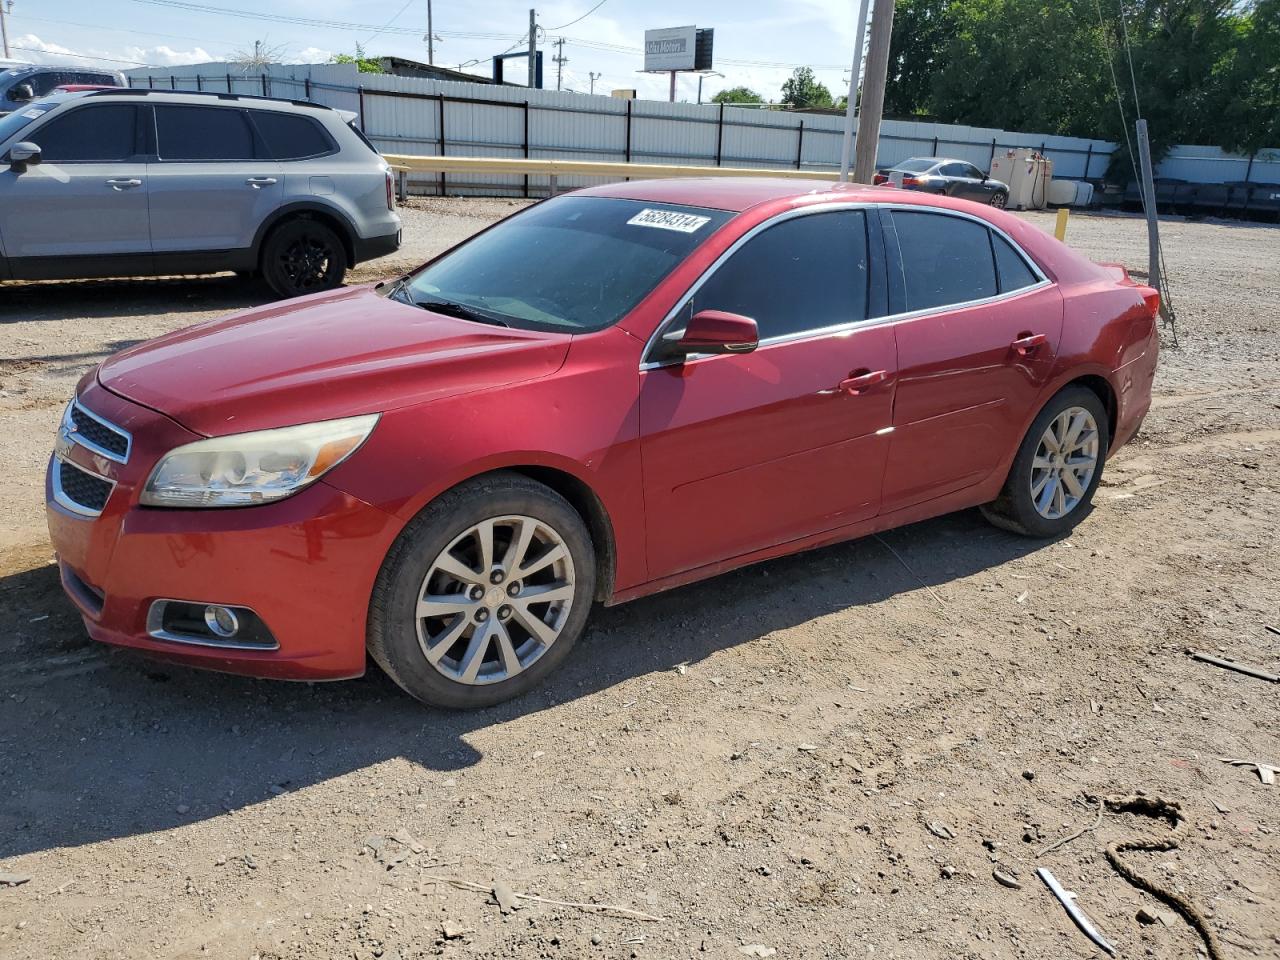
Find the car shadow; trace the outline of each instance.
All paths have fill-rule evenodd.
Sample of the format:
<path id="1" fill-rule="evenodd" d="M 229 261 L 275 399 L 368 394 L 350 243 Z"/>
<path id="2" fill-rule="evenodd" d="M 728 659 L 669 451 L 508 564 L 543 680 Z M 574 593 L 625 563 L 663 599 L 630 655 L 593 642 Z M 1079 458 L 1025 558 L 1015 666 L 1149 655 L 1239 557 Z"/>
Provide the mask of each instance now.
<path id="1" fill-rule="evenodd" d="M 123 316 L 144 316 L 214 311 L 233 311 L 263 304 L 275 299 L 264 284 L 224 273 L 214 276 L 42 281 L 9 281 L 0 283 L 0 323 L 34 321 L 72 321 Z"/>
<path id="2" fill-rule="evenodd" d="M 615 608 L 598 608 L 572 657 L 541 688 L 511 703 L 475 712 L 445 712 L 424 708 L 404 694 L 374 667 L 360 680 L 331 684 L 292 684 L 219 675 L 165 665 L 92 643 L 62 595 L 47 547 L 30 549 L 15 573 L 0 579 L 0 778 L 8 795 L 0 808 L 0 857 L 152 832 L 200 821 L 395 758 L 404 758 L 442 776 L 483 761 L 467 735 L 609 688 L 631 678 L 664 671 L 824 615 L 965 577 L 1025 555 L 1046 545 L 996 531 L 971 510 L 870 538 L 779 559 Z"/>

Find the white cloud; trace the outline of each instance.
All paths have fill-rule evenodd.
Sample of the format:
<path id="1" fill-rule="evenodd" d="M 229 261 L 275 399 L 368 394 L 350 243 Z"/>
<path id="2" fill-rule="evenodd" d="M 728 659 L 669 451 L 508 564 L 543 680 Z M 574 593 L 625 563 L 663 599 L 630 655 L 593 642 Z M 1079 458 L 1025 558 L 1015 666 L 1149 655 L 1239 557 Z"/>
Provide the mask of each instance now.
<path id="1" fill-rule="evenodd" d="M 140 65 L 173 66 L 213 61 L 218 59 L 199 46 L 189 50 L 176 50 L 166 45 L 151 47 L 130 46 L 120 50 L 90 48 L 77 50 L 55 43 L 46 42 L 34 34 L 26 34 L 13 40 L 11 47 L 20 57 L 33 63 L 57 65 L 70 64 L 125 69 Z"/>
<path id="2" fill-rule="evenodd" d="M 334 51 L 312 46 L 308 46 L 294 55 L 287 56 L 283 62 L 300 64 L 315 63 L 328 63 L 334 56 Z"/>

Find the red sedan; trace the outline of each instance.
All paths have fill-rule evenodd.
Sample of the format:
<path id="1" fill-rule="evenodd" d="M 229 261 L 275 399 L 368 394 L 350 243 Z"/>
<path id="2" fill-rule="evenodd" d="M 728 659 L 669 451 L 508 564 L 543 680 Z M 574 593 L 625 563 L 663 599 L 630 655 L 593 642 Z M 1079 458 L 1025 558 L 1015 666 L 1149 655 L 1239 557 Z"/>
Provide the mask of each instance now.
<path id="1" fill-rule="evenodd" d="M 595 601 L 615 604 L 751 563 L 976 506 L 1000 527 L 1039 538 L 1064 534 L 1086 515 L 1108 454 L 1133 436 L 1148 408 L 1157 358 L 1156 293 L 1088 260 L 1013 215 L 959 200 L 808 181 L 710 179 L 613 184 L 559 197 L 516 213 L 394 283 L 343 289 L 244 312 L 124 350 L 84 377 L 63 419 L 47 478 L 48 520 L 65 587 L 93 637 L 187 664 L 260 676 L 313 680 L 359 676 L 369 653 L 409 693 L 430 704 L 459 708 L 492 704 L 527 691 L 568 655 Z"/>

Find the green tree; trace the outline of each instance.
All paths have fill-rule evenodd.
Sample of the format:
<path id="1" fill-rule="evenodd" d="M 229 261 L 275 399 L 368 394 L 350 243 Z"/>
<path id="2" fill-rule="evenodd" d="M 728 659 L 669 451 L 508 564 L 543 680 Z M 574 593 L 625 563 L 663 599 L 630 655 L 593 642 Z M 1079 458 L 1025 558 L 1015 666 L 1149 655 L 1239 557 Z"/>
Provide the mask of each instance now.
<path id="1" fill-rule="evenodd" d="M 886 115 L 904 117 L 929 113 L 934 76 L 942 66 L 942 56 L 950 36 L 954 0 L 899 0 L 896 4 L 891 39 L 887 82 L 884 108 Z"/>
<path id="2" fill-rule="evenodd" d="M 332 56 L 330 62 L 340 64 L 347 64 L 352 63 L 356 65 L 359 73 L 382 74 L 379 58 L 366 56 L 363 46 L 357 42 L 354 55 L 338 53 Z"/>
<path id="3" fill-rule="evenodd" d="M 762 96 L 746 86 L 736 86 L 719 92 L 711 99 L 711 103 L 740 104 L 763 104 L 764 100 Z"/>
<path id="4" fill-rule="evenodd" d="M 785 81 L 782 87 L 782 102 L 794 108 L 830 108 L 834 104 L 831 94 L 826 86 L 817 81 L 811 68 L 807 67 L 799 67 L 794 70 L 792 76 Z"/>

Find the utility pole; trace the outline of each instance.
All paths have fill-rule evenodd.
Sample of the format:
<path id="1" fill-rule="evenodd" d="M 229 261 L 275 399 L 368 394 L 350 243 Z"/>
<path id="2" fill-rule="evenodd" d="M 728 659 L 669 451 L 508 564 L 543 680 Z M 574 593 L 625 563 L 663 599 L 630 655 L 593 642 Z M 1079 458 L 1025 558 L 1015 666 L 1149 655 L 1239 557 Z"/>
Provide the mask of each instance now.
<path id="1" fill-rule="evenodd" d="M 589 72 L 590 84 L 590 93 L 594 95 L 594 85 L 597 79 L 601 77 L 603 73 Z"/>
<path id="2" fill-rule="evenodd" d="M 1143 206 L 1147 222 L 1149 259 L 1147 286 L 1160 292 L 1160 315 L 1166 323 L 1172 323 L 1171 312 L 1167 304 L 1162 283 L 1157 211 L 1152 162 L 1148 137 L 1147 120 L 1139 118 L 1134 122 L 1139 159 Z M 1174 328 L 1175 345 L 1178 338 Z"/>
<path id="3" fill-rule="evenodd" d="M 853 180 L 860 183 L 870 183 L 874 173 L 884 102 L 895 0 L 874 0 L 869 47 L 863 84 L 862 108 L 859 119 L 859 134 L 855 146 L 855 162 Z"/>
<path id="4" fill-rule="evenodd" d="M 528 56 L 528 88 L 533 89 L 536 84 L 536 69 L 537 35 L 536 10 L 530 8 L 529 13 Z"/>
<path id="5" fill-rule="evenodd" d="M 427 42 L 428 64 L 433 66 L 434 60 L 434 39 L 432 15 L 432 0 L 427 0 Z"/>
<path id="6" fill-rule="evenodd" d="M 849 178 L 854 128 L 857 115 L 857 95 L 863 59 L 868 0 L 859 0 L 855 45 L 848 94 L 843 134 L 839 182 L 847 182 Z"/>
<path id="7" fill-rule="evenodd" d="M 553 42 L 558 48 L 557 54 L 553 59 L 557 66 L 557 81 L 556 88 L 558 92 L 562 89 L 562 77 L 563 65 L 568 62 L 568 58 L 564 56 L 563 51 L 565 41 L 562 37 Z"/>
<path id="8" fill-rule="evenodd" d="M 9 42 L 7 32 L 7 14 L 12 12 L 13 0 L 0 0 L 0 33 L 3 37 L 3 55 L 7 60 L 10 56 Z"/>

